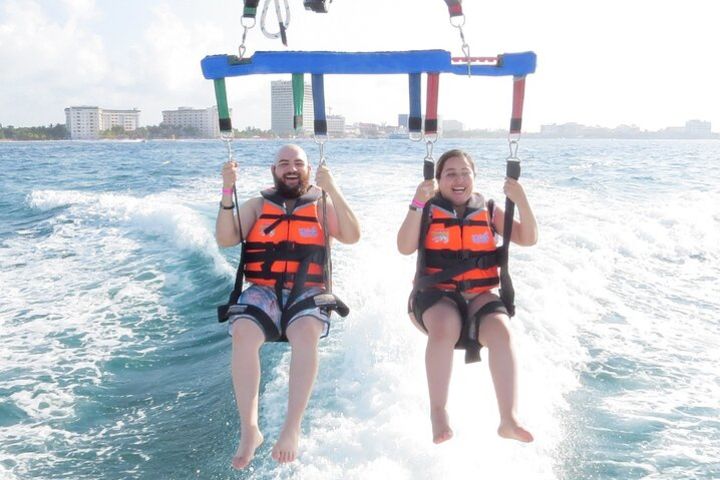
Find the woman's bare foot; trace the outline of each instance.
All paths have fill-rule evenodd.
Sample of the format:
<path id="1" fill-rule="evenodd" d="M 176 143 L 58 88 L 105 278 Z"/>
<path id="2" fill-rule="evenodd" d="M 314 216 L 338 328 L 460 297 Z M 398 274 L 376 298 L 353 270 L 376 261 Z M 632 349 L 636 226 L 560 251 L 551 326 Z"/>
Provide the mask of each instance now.
<path id="1" fill-rule="evenodd" d="M 532 442 L 534 439 L 531 433 L 526 430 L 513 419 L 507 421 L 503 421 L 498 428 L 498 435 L 504 438 L 517 440 L 526 443 Z"/>
<path id="2" fill-rule="evenodd" d="M 445 408 L 433 410 L 431 412 L 431 419 L 433 435 L 433 441 L 436 445 L 442 443 L 452 438 L 453 432 L 449 425 L 449 419 Z"/>
<path id="3" fill-rule="evenodd" d="M 285 426 L 272 450 L 271 457 L 279 463 L 286 463 L 293 462 L 297 457 L 298 447 L 300 432 L 300 428 L 292 428 Z"/>
<path id="4" fill-rule="evenodd" d="M 253 458 L 256 450 L 263 442 L 264 438 L 257 426 L 242 429 L 240 443 L 236 452 L 232 459 L 232 467 L 238 470 L 243 469 L 249 465 Z"/>

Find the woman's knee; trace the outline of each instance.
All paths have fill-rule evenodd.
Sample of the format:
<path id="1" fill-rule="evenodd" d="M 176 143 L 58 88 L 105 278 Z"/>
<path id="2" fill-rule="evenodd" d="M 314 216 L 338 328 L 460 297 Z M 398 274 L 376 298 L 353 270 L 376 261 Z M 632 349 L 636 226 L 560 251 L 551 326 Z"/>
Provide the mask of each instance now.
<path id="1" fill-rule="evenodd" d="M 441 315 L 437 315 L 441 312 L 427 312 L 423 317 L 424 323 L 428 332 L 429 339 L 435 341 L 453 343 L 458 341 L 460 335 L 462 323 L 457 311 L 448 311 Z"/>
<path id="2" fill-rule="evenodd" d="M 511 333 L 509 328 L 507 315 L 500 313 L 491 313 L 486 315 L 482 318 L 478 327 L 478 341 L 483 345 L 491 349 L 493 346 L 506 345 L 511 342 Z"/>

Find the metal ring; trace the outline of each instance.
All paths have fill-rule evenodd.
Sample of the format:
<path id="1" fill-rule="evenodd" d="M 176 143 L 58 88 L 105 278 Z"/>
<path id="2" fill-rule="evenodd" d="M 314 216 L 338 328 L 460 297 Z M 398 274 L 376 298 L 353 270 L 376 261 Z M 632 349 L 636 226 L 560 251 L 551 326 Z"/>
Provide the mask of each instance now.
<path id="1" fill-rule="evenodd" d="M 453 27 L 458 28 L 460 28 L 465 25 L 465 23 L 466 19 L 464 14 L 458 16 L 450 17 L 450 23 Z M 461 22 L 456 24 L 453 20 L 457 18 L 461 18 Z"/>
<path id="2" fill-rule="evenodd" d="M 429 134 L 431 135 L 423 134 L 423 138 L 426 142 L 431 143 L 436 143 L 439 138 L 439 134 L 437 132 L 433 133 Z"/>
<path id="3" fill-rule="evenodd" d="M 421 132 L 409 132 L 408 136 L 409 140 L 413 141 L 414 142 L 418 142 L 423 140 L 423 133 Z"/>

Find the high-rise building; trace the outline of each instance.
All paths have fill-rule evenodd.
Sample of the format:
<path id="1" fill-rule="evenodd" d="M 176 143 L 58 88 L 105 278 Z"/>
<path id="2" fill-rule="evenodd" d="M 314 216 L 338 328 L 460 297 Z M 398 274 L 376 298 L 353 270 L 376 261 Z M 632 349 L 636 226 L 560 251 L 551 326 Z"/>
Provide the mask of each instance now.
<path id="1" fill-rule="evenodd" d="M 326 119 L 327 121 L 327 127 L 328 135 L 338 137 L 344 136 L 345 130 L 345 117 L 341 115 L 327 115 Z"/>
<path id="2" fill-rule="evenodd" d="M 176 110 L 168 110 L 162 111 L 163 119 L 163 123 L 174 126 L 189 127 L 196 128 L 203 137 L 208 138 L 218 138 L 220 135 L 218 120 L 218 111 L 216 106 L 212 106 L 204 109 L 194 109 L 190 107 L 180 107 Z"/>
<path id="3" fill-rule="evenodd" d="M 96 106 L 74 106 L 65 108 L 66 121 L 66 127 L 70 135 L 70 139 L 96 139 L 99 137 L 100 125 L 100 108 Z"/>
<path id="4" fill-rule="evenodd" d="M 138 109 L 126 110 L 114 110 L 100 109 L 101 118 L 100 119 L 100 130 L 103 131 L 112 129 L 113 127 L 120 126 L 126 131 L 133 131 L 137 129 L 139 125 L 139 115 L 140 111 Z"/>
<path id="5" fill-rule="evenodd" d="M 294 111 L 293 93 L 291 81 L 278 80 L 271 82 L 271 130 L 278 135 L 289 135 L 294 133 L 293 123 Z M 305 83 L 304 88 L 303 113 L 303 124 L 302 131 L 307 134 L 311 134 L 314 130 L 314 113 L 311 84 Z"/>
<path id="6" fill-rule="evenodd" d="M 66 127 L 70 134 L 71 139 L 97 139 L 101 131 L 108 130 L 116 126 L 120 126 L 126 131 L 132 131 L 137 129 L 139 125 L 139 118 L 140 110 L 136 109 L 128 110 L 113 110 L 105 109 L 95 106 L 73 106 L 65 109 L 66 119 Z"/>
<path id="7" fill-rule="evenodd" d="M 711 122 L 707 121 L 697 120 L 688 120 L 685 125 L 685 132 L 692 136 L 705 136 L 711 134 Z"/>

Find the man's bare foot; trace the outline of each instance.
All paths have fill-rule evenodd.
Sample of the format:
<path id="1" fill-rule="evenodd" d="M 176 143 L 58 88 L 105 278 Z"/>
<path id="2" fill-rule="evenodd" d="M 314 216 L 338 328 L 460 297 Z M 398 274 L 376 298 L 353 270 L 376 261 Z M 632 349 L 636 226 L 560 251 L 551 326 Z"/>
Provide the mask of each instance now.
<path id="1" fill-rule="evenodd" d="M 439 409 L 431 411 L 431 419 L 433 435 L 433 443 L 438 444 L 445 442 L 453 437 L 453 432 L 449 425 L 449 419 L 445 409 Z"/>
<path id="2" fill-rule="evenodd" d="M 241 438 L 239 446 L 235 454 L 232 459 L 232 467 L 238 470 L 243 469 L 249 465 L 253 458 L 256 450 L 263 442 L 264 438 L 257 426 L 242 429 L 241 434 Z"/>
<path id="3" fill-rule="evenodd" d="M 298 428 L 292 428 L 285 426 L 272 450 L 271 457 L 279 463 L 286 463 L 293 462 L 297 457 L 300 429 Z"/>
<path id="4" fill-rule="evenodd" d="M 509 420 L 501 423 L 497 431 L 499 436 L 504 438 L 517 440 L 526 443 L 532 442 L 534 439 L 531 433 L 526 430 L 514 420 Z"/>

